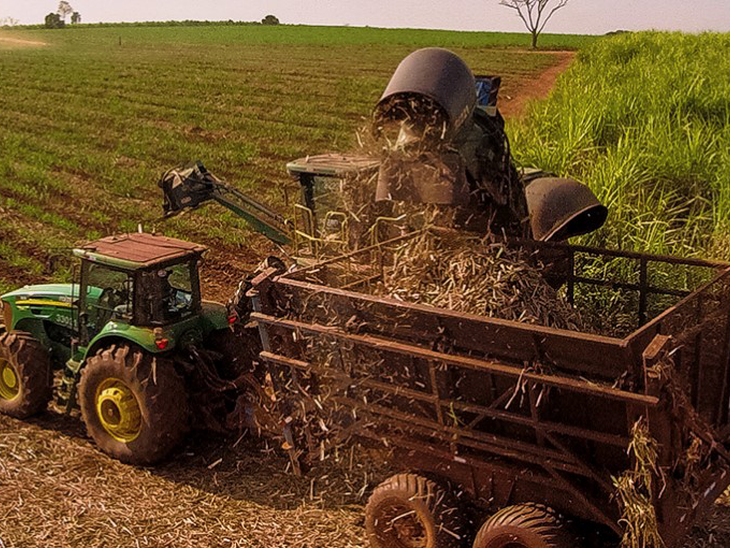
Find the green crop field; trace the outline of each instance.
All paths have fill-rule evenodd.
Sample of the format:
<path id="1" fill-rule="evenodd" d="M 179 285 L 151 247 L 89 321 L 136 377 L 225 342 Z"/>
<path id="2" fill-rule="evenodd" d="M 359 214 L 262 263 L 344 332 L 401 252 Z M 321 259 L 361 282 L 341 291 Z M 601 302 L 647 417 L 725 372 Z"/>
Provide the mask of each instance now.
<path id="1" fill-rule="evenodd" d="M 526 41 L 525 35 L 347 28 L 237 26 L 209 27 L 124 27 L 0 32 L 0 110 L 0 289 L 55 275 L 48 267 L 49 257 L 78 240 L 120 231 L 136 230 L 137 224 L 212 245 L 219 260 L 235 267 L 249 266 L 259 254 L 240 244 L 252 238 L 240 220 L 213 208 L 203 215 L 154 224 L 161 212 L 157 180 L 162 172 L 182 162 L 200 158 L 215 173 L 285 209 L 284 188 L 293 188 L 284 168 L 286 162 L 308 154 L 353 149 L 355 129 L 362 125 L 398 62 L 413 49 L 429 45 L 446 46 L 463 55 L 476 72 L 501 74 L 505 79 L 503 96 L 513 96 L 541 71 L 557 62 L 555 55 L 512 48 Z M 593 39 L 587 37 L 545 36 L 545 43 L 555 47 L 575 47 Z M 48 45 L 22 45 L 19 39 Z M 253 239 L 258 247 L 265 246 L 261 238 Z"/>
<path id="2" fill-rule="evenodd" d="M 587 239 L 592 243 L 617 248 L 686 255 L 704 255 L 730 259 L 730 71 L 730 35 L 710 34 L 642 33 L 605 39 L 580 52 L 578 60 L 562 78 L 550 99 L 535 105 L 523 122 L 513 127 L 513 150 L 521 163 L 576 177 L 592 187 L 611 212 L 606 228 Z"/>

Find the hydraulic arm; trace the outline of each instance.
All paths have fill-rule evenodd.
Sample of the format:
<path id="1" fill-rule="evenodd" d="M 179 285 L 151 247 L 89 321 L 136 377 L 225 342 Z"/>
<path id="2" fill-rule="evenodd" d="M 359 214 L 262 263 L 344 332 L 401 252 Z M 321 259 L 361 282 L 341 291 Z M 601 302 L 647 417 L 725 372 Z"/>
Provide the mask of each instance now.
<path id="1" fill-rule="evenodd" d="M 290 221 L 244 193 L 220 180 L 206 169 L 200 161 L 190 166 L 170 170 L 164 174 L 159 183 L 164 195 L 164 209 L 166 217 L 176 215 L 187 209 L 194 209 L 210 201 L 214 201 L 222 205 L 241 217 L 255 230 L 275 242 L 284 245 L 291 243 L 293 239 Z"/>

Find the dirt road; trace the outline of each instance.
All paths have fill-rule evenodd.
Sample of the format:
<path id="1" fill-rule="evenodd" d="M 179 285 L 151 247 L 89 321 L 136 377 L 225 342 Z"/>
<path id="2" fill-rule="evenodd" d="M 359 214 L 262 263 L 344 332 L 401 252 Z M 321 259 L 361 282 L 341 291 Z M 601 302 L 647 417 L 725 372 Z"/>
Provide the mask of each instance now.
<path id="1" fill-rule="evenodd" d="M 505 118 L 511 118 L 518 117 L 523 114 L 525 108 L 530 101 L 546 98 L 553 88 L 559 76 L 566 71 L 576 56 L 576 52 L 570 51 L 564 52 L 554 52 L 546 53 L 538 52 L 533 54 L 538 55 L 552 55 L 559 59 L 557 63 L 545 71 L 537 78 L 520 86 L 515 96 L 501 96 L 499 109 Z"/>

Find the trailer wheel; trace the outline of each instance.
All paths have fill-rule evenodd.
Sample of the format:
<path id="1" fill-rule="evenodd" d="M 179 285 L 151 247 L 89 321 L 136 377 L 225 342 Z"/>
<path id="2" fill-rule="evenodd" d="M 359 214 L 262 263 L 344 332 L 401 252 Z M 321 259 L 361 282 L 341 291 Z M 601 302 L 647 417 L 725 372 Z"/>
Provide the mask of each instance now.
<path id="1" fill-rule="evenodd" d="M 188 429 L 189 414 L 184 383 L 175 370 L 171 361 L 150 354 L 140 349 L 124 345 L 115 345 L 100 351 L 88 361 L 82 372 L 78 393 L 82 416 L 88 433 L 102 450 L 114 458 L 129 464 L 153 464 L 164 458 L 181 441 Z"/>
<path id="2" fill-rule="evenodd" d="M 414 474 L 400 474 L 390 478 L 376 488 L 369 499 L 365 511 L 365 525 L 371 548 L 455 548 L 463 544 L 466 527 L 458 504 L 445 488 L 430 479 Z"/>
<path id="3" fill-rule="evenodd" d="M 507 507 L 496 513 L 482 526 L 477 535 L 473 548 L 576 548 L 576 542 L 566 530 L 564 525 L 556 512 L 546 506 L 535 504 L 525 504 Z"/>
<path id="4" fill-rule="evenodd" d="M 14 331 L 0 334 L 0 413 L 20 419 L 29 417 L 45 409 L 53 394 L 52 375 L 50 357 L 39 341 L 30 334 L 24 332 Z"/>

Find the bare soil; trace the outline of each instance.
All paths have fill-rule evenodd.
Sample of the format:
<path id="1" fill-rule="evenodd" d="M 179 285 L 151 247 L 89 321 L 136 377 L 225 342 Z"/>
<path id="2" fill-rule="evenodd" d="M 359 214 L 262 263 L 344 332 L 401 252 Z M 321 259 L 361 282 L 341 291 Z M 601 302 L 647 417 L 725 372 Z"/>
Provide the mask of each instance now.
<path id="1" fill-rule="evenodd" d="M 534 55 L 551 55 L 557 57 L 559 61 L 548 69 L 543 72 L 539 77 L 523 84 L 519 87 L 515 96 L 503 95 L 500 98 L 500 110 L 505 118 L 513 118 L 521 116 L 529 102 L 547 97 L 552 90 L 559 76 L 569 67 L 576 55 L 575 51 L 564 51 L 562 52 L 553 52 L 547 53 L 535 52 Z"/>
<path id="2" fill-rule="evenodd" d="M 24 48 L 31 47 L 41 47 L 49 45 L 42 41 L 23 39 L 10 37 L 0 34 L 0 49 Z"/>

